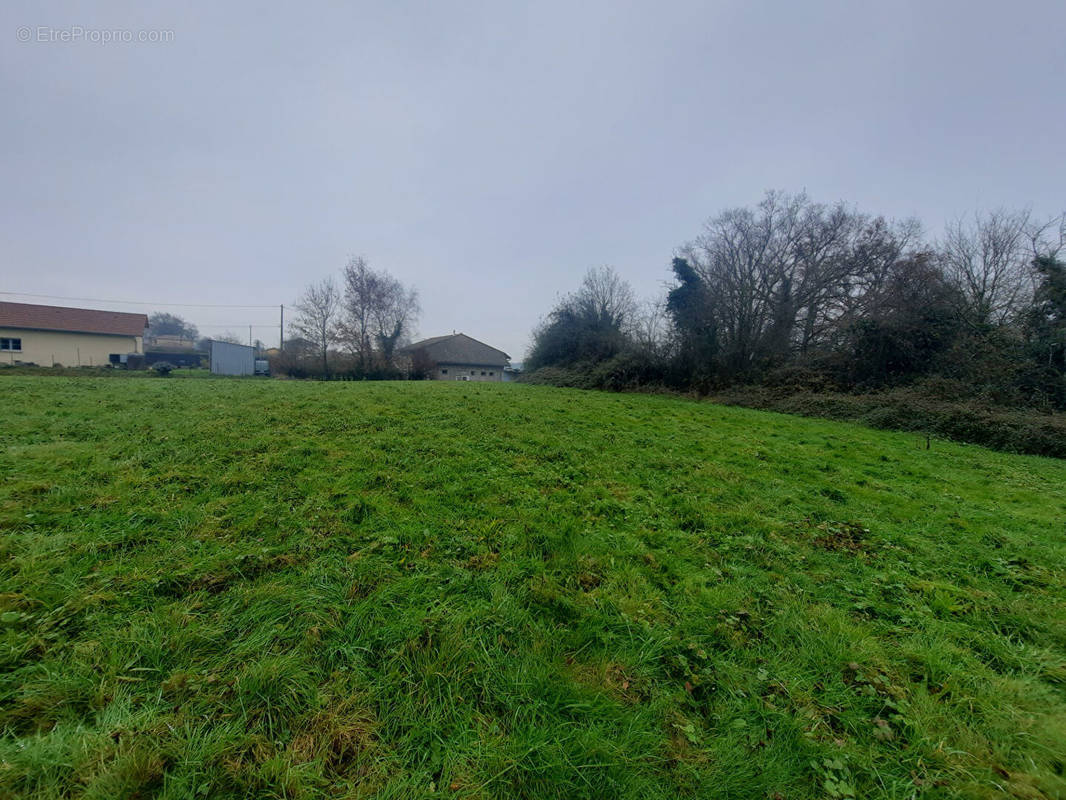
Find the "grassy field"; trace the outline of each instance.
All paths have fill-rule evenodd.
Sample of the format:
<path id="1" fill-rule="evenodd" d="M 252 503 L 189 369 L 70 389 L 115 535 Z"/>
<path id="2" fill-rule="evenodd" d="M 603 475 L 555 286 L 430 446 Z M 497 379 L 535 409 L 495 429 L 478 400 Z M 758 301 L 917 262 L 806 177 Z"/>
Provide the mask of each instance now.
<path id="1" fill-rule="evenodd" d="M 533 386 L 438 383 L 313 383 L 259 380 L 9 378 L 0 379 L 4 419 L 0 434 L 0 797 L 629 798 L 1066 797 L 1066 462 L 1014 455 L 847 425 L 660 397 L 593 393 Z"/>

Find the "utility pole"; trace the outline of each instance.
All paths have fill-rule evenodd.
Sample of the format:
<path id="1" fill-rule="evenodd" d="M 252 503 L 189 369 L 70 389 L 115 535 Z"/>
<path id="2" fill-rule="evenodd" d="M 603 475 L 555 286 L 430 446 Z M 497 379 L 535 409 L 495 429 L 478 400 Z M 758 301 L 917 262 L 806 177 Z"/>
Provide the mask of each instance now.
<path id="1" fill-rule="evenodd" d="M 279 346 L 279 350 L 283 350 L 284 342 L 284 306 L 282 303 L 280 306 L 280 323 Z"/>
<path id="2" fill-rule="evenodd" d="M 252 325 L 248 325 L 249 333 L 249 346 L 252 346 L 253 343 L 252 338 Z"/>

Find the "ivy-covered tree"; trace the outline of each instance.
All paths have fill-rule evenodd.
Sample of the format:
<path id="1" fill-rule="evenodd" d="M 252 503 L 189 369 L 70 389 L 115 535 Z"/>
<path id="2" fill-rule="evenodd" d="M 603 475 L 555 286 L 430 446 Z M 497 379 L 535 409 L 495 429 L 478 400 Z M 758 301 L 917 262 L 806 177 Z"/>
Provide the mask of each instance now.
<path id="1" fill-rule="evenodd" d="M 1034 303 L 1029 315 L 1028 326 L 1029 342 L 1037 360 L 1062 372 L 1066 372 L 1066 264 L 1051 256 L 1040 256 L 1034 260 L 1033 265 L 1039 280 L 1034 296 Z"/>
<path id="2" fill-rule="evenodd" d="M 694 375 L 705 375 L 711 368 L 718 351 L 717 331 L 712 298 L 705 282 L 685 258 L 675 257 L 672 261 L 671 268 L 677 283 L 667 294 L 666 310 L 673 324 L 678 346 L 677 357 L 683 369 Z"/>
<path id="3" fill-rule="evenodd" d="M 527 369 L 535 369 L 546 366 L 569 366 L 579 363 L 592 364 L 608 360 L 621 352 L 629 342 L 631 329 L 637 319 L 638 307 L 631 286 L 609 267 L 591 268 L 586 274 L 578 290 L 562 299 L 534 332 L 532 348 L 526 360 Z"/>

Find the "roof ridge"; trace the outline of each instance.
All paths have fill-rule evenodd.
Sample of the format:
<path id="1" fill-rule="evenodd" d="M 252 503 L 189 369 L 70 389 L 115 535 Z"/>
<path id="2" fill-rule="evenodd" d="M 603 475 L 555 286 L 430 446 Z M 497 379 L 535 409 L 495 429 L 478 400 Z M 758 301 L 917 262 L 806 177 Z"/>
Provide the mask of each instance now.
<path id="1" fill-rule="evenodd" d="M 0 327 L 33 330 L 45 330 L 130 336 L 141 336 L 148 326 L 147 314 L 136 312 L 116 311 L 0 301 Z"/>
<path id="2" fill-rule="evenodd" d="M 399 350 L 408 353 L 431 348 L 437 348 L 437 358 L 442 361 L 457 357 L 463 350 L 467 350 L 466 356 L 476 353 L 479 348 L 485 351 L 491 351 L 499 356 L 490 356 L 484 352 L 480 354 L 480 359 L 491 358 L 495 361 L 510 361 L 510 356 L 506 352 L 462 332 L 457 332 L 436 337 L 432 337 L 415 342 Z M 468 363 L 483 363 L 479 360 Z"/>
<path id="3" fill-rule="evenodd" d="M 35 304 L 12 301 L 0 300 L 0 306 L 14 306 L 29 309 L 43 309 L 65 311 L 88 312 L 92 313 L 121 315 L 126 316 L 147 317 L 148 315 L 142 312 L 117 311 L 104 309 L 87 308 L 67 306 L 60 306 L 45 304 Z"/>

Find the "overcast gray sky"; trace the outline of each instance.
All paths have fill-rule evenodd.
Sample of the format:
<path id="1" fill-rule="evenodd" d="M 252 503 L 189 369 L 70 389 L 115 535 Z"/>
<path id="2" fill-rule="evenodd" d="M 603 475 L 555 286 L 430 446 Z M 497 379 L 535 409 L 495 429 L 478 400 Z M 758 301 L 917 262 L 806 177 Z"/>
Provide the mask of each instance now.
<path id="1" fill-rule="evenodd" d="M 151 311 L 157 302 L 291 304 L 306 282 L 338 271 L 352 253 L 416 286 L 423 297 L 422 336 L 461 330 L 522 358 L 535 321 L 593 265 L 612 264 L 644 297 L 660 293 L 674 247 L 698 234 L 703 219 L 727 207 L 757 203 L 765 189 L 806 190 L 816 201 L 844 200 L 888 217 L 919 216 L 934 235 L 950 217 L 1003 205 L 1048 215 L 1066 210 L 1065 2 L 1045 2 L 535 2 L 398 2 L 318 4 L 101 2 L 8 2 L 0 8 L 0 270 L 2 291 L 148 301 L 143 307 L 67 304 Z M 209 333 L 246 332 L 249 323 L 277 324 L 271 310 L 173 308 Z M 276 342 L 277 329 L 257 328 L 256 337 Z"/>

